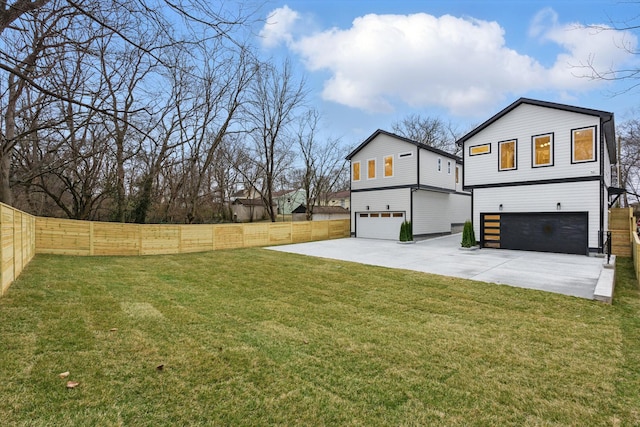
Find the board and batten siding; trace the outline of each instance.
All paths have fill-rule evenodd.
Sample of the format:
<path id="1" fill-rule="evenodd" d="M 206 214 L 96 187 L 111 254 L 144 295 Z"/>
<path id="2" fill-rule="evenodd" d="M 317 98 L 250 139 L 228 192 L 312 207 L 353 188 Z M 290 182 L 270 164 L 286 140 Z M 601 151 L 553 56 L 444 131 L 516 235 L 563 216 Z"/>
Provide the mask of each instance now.
<path id="1" fill-rule="evenodd" d="M 600 137 L 600 119 L 596 116 L 526 104 L 522 104 L 464 142 L 465 186 L 472 186 L 490 184 L 595 176 L 600 175 L 600 146 L 603 142 Z M 582 128 L 596 125 L 596 144 L 597 162 L 571 164 L 571 139 L 572 129 Z M 532 136 L 553 132 L 553 166 L 532 168 Z M 517 170 L 498 171 L 499 153 L 498 142 L 517 139 Z M 469 147 L 491 143 L 491 153 L 473 156 L 469 156 Z M 603 155 L 608 156 L 606 148 Z"/>
<path id="2" fill-rule="evenodd" d="M 451 232 L 451 225 L 461 223 L 471 218 L 471 199 L 468 195 L 448 193 L 442 193 L 430 191 L 416 191 L 413 196 L 414 210 L 413 231 L 414 235 L 419 235 Z"/>
<path id="3" fill-rule="evenodd" d="M 588 225 L 589 229 L 588 242 L 590 248 L 599 248 L 600 214 L 599 181 L 518 186 L 495 188 L 480 188 L 474 189 L 474 216 L 473 221 L 476 237 L 480 239 L 480 213 L 546 212 L 588 212 L 589 219 Z M 595 197 L 585 198 L 584 194 L 593 194 Z M 557 211 L 557 203 L 561 203 L 561 210 Z M 503 211 L 498 207 L 503 204 Z"/>
<path id="4" fill-rule="evenodd" d="M 455 175 L 456 160 L 424 149 L 420 149 L 420 185 L 426 185 L 453 190 L 456 190 Z M 441 162 L 441 170 L 438 172 L 438 158 Z M 448 174 L 448 163 L 451 163 L 451 172 Z"/>
<path id="5" fill-rule="evenodd" d="M 351 192 L 351 232 L 356 233 L 356 214 L 362 212 L 373 212 L 392 211 L 396 212 L 401 211 L 406 212 L 406 218 L 410 221 L 410 198 L 411 188 L 403 188 L 399 189 L 384 189 L 372 191 L 360 192 Z M 386 208 L 389 204 L 389 209 Z"/>
<path id="6" fill-rule="evenodd" d="M 355 182 L 351 176 L 351 190 L 356 191 L 361 189 L 387 187 L 391 186 L 416 184 L 417 175 L 417 147 L 410 143 L 383 134 L 379 134 L 356 154 L 351 160 L 352 165 L 356 162 L 360 162 L 360 180 Z M 393 155 L 393 177 L 384 177 L 384 157 Z M 371 159 L 376 159 L 376 179 L 367 179 L 368 166 L 367 162 Z M 399 154 L 412 152 L 412 156 L 404 157 L 399 157 Z"/>

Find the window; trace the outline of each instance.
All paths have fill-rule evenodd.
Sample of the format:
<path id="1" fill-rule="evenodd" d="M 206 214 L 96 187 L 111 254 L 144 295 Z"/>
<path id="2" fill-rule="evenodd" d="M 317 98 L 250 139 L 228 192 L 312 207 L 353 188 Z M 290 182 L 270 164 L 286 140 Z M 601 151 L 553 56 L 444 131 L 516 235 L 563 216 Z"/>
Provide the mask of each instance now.
<path id="1" fill-rule="evenodd" d="M 469 147 L 469 155 L 472 156 L 486 154 L 491 153 L 491 144 L 482 144 L 484 145 L 480 145 Z"/>
<path id="2" fill-rule="evenodd" d="M 450 176 L 451 174 L 451 161 L 448 161 L 447 164 L 447 172 Z"/>
<path id="3" fill-rule="evenodd" d="M 458 167 L 456 167 L 455 174 L 455 181 L 457 185 L 459 182 L 459 172 L 460 168 Z"/>
<path id="4" fill-rule="evenodd" d="M 532 167 L 536 167 L 549 166 L 553 165 L 553 133 L 548 134 L 538 135 L 532 137 Z"/>
<path id="5" fill-rule="evenodd" d="M 393 175 L 393 157 L 392 155 L 390 156 L 385 156 L 384 159 L 384 177 L 392 177 Z"/>
<path id="6" fill-rule="evenodd" d="M 437 160 L 437 171 L 440 172 L 441 172 L 442 168 L 442 160 L 443 159 L 439 158 Z"/>
<path id="7" fill-rule="evenodd" d="M 499 151 L 499 171 L 513 170 L 517 168 L 516 161 L 516 144 L 517 140 L 509 140 L 507 141 L 503 141 L 498 143 Z"/>
<path id="8" fill-rule="evenodd" d="M 368 170 L 367 175 L 368 179 L 375 179 L 376 177 L 376 161 L 375 159 L 371 159 L 369 160 L 368 161 Z"/>
<path id="9" fill-rule="evenodd" d="M 406 153 L 401 153 L 397 156 L 400 158 L 411 157 L 413 156 L 413 152 L 404 152 Z"/>
<path id="10" fill-rule="evenodd" d="M 577 129 L 572 130 L 572 163 L 588 162 L 596 160 L 596 156 L 595 127 L 591 127 L 587 128 Z"/>
<path id="11" fill-rule="evenodd" d="M 353 181 L 359 181 L 360 179 L 360 162 L 354 162 L 352 166 L 353 170 L 352 173 L 352 177 Z"/>

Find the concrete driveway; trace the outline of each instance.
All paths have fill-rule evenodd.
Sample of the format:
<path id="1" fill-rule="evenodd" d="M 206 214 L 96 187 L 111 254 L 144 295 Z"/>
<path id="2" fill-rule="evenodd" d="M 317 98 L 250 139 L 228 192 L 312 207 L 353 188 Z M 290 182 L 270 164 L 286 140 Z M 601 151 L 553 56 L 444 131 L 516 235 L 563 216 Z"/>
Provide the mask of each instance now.
<path id="1" fill-rule="evenodd" d="M 414 244 L 400 244 L 396 241 L 354 238 L 347 238 L 272 247 L 267 249 L 279 251 L 354 262 L 365 264 L 418 271 L 551 292 L 590 299 L 607 300 L 600 297 L 601 289 L 605 288 L 605 293 L 613 293 L 613 270 L 604 267 L 607 259 L 598 257 L 495 249 L 483 249 L 472 251 L 460 250 L 461 234 L 447 236 L 419 241 Z"/>

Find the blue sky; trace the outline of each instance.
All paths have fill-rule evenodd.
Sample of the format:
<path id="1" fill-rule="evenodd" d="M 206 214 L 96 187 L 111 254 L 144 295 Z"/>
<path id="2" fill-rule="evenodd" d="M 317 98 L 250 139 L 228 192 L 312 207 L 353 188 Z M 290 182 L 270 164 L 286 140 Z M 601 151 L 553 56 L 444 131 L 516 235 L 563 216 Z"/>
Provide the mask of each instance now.
<path id="1" fill-rule="evenodd" d="M 278 60 L 288 56 L 297 71 L 306 78 L 310 92 L 310 103 L 322 113 L 327 135 L 342 138 L 345 144 L 355 146 L 379 128 L 391 131 L 391 124 L 410 114 L 441 118 L 454 124 L 460 132 L 468 131 L 520 97 L 528 97 L 615 112 L 617 123 L 629 118 L 640 105 L 639 89 L 613 96 L 631 85 L 629 81 L 614 83 L 594 80 L 584 76 L 590 71 L 582 66 L 590 62 L 601 72 L 626 68 L 640 68 L 640 54 L 630 54 L 620 47 L 638 50 L 638 32 L 615 30 L 631 23 L 639 25 L 640 4 L 608 0 L 559 1 L 517 0 L 492 1 L 304 0 L 272 1 L 263 4 L 260 12 L 264 21 L 256 30 L 262 55 Z"/>

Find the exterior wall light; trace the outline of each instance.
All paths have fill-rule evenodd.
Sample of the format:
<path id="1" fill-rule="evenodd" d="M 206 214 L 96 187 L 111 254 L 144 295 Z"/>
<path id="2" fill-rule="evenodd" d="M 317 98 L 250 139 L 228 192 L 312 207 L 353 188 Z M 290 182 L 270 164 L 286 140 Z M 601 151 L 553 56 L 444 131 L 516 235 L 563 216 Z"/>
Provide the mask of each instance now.
<path id="1" fill-rule="evenodd" d="M 559 201 L 556 206 L 556 208 L 559 212 L 561 209 L 561 204 Z"/>
<path id="2" fill-rule="evenodd" d="M 503 204 L 500 204 L 499 206 L 499 210 L 502 211 L 503 209 Z"/>

